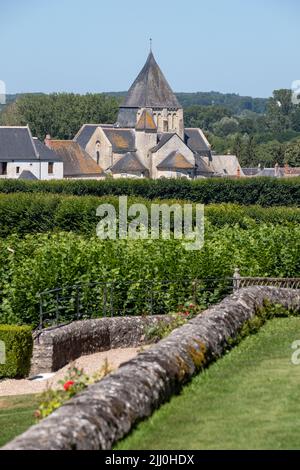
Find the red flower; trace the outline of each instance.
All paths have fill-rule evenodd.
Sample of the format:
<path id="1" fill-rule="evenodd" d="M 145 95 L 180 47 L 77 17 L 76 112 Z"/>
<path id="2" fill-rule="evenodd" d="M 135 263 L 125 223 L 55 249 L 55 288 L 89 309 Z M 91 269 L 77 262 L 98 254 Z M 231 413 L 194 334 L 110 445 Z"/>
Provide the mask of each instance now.
<path id="1" fill-rule="evenodd" d="M 189 306 L 189 308 L 193 308 L 196 306 L 192 303 L 190 303 Z"/>
<path id="2" fill-rule="evenodd" d="M 63 387 L 65 391 L 68 391 L 70 387 L 72 387 L 74 385 L 74 381 L 70 381 L 72 380 L 68 381 L 64 384 L 64 385 Z"/>

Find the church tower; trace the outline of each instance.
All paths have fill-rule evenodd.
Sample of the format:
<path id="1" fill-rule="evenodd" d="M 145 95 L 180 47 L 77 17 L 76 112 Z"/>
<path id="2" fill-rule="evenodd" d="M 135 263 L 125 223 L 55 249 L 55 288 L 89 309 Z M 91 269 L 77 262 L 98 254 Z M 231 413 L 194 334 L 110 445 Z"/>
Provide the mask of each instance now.
<path id="1" fill-rule="evenodd" d="M 135 128 L 137 131 L 142 129 L 146 132 L 169 133 L 176 133 L 183 139 L 184 135 L 183 110 L 157 63 L 151 50 L 144 66 L 129 90 L 124 102 L 120 107 L 118 117 L 118 125 L 123 128 Z"/>

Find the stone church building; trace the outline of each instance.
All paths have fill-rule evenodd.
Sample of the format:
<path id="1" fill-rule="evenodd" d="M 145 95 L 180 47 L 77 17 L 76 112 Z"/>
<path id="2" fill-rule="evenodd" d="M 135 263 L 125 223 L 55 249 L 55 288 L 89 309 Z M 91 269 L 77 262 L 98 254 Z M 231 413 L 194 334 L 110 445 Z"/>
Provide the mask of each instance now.
<path id="1" fill-rule="evenodd" d="M 151 51 L 143 68 L 130 88 L 124 101 L 120 107 L 117 121 L 114 125 L 104 124 L 86 124 L 82 126 L 74 139 L 93 159 L 106 173 L 116 177 L 147 177 L 156 179 L 163 177 L 180 177 L 191 178 L 229 175 L 231 173 L 236 174 L 241 171 L 238 161 L 231 158 L 231 164 L 230 173 L 224 167 L 230 161 L 225 157 L 218 161 L 218 168 L 215 167 L 210 145 L 200 128 L 184 128 L 184 121 L 183 110 L 171 88 L 159 67 Z"/>

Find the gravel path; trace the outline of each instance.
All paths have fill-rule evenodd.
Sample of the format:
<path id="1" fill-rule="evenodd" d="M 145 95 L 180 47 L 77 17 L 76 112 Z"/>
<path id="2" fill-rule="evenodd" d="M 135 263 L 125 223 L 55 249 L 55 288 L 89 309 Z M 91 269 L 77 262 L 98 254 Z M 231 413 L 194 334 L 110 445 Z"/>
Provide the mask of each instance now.
<path id="1" fill-rule="evenodd" d="M 61 384 L 57 384 L 58 380 L 63 380 L 70 365 L 66 365 L 61 369 L 54 373 L 51 377 L 46 380 L 10 379 L 6 379 L 0 380 L 0 396 L 19 395 L 25 394 L 40 393 L 47 389 L 48 387 L 55 388 L 61 388 Z M 109 366 L 114 369 L 118 369 L 119 365 L 135 357 L 141 350 L 141 348 L 119 348 L 80 357 L 74 361 L 77 367 L 82 368 L 88 375 L 92 375 L 102 367 L 106 359 L 107 359 Z"/>

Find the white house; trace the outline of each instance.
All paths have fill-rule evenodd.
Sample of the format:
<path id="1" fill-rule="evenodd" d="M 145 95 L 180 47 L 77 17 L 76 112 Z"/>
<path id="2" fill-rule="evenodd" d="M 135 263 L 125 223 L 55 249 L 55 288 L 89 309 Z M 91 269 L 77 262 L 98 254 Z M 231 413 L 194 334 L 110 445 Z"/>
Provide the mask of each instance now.
<path id="1" fill-rule="evenodd" d="M 36 138 L 32 137 L 30 130 L 28 126 L 0 126 L 0 178 L 25 179 L 38 179 L 42 180 L 63 179 L 63 162 L 62 158 Z"/>

